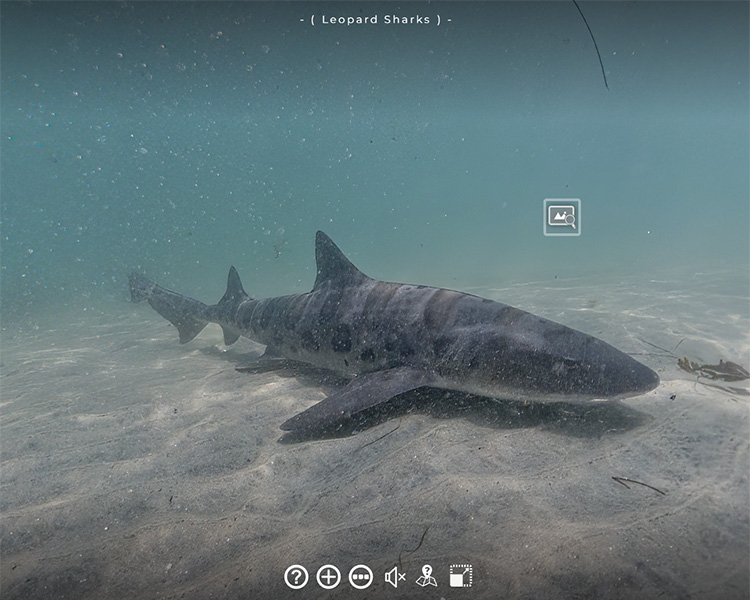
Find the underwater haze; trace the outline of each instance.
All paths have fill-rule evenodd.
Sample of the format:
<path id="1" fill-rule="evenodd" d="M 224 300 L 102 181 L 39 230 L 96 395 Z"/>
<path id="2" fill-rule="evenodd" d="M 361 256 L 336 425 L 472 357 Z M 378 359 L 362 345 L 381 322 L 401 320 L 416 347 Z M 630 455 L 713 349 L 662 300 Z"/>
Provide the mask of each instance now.
<path id="1" fill-rule="evenodd" d="M 750 443 L 748 379 L 723 372 L 727 363 L 750 368 L 750 8 L 746 2 L 145 2 L 0 2 L 0 273 L 2 456 L 0 587 L 3 598 L 350 598 L 559 598 L 580 597 L 747 598 L 750 593 Z M 240 373 L 264 348 L 245 339 L 227 347 L 214 324 L 187 345 L 179 345 L 177 331 L 145 304 L 131 304 L 127 276 L 134 270 L 168 288 L 213 305 L 223 296 L 232 264 L 249 294 L 258 298 L 308 292 L 316 278 L 315 231 L 326 232 L 354 264 L 370 277 L 460 290 L 509 304 L 603 339 L 659 373 L 659 388 L 624 402 L 553 405 L 417 392 L 343 438 L 278 444 L 281 423 L 331 394 L 339 383 L 321 374 Z M 579 199 L 576 228 L 550 226 L 544 199 Z M 370 565 L 376 578 L 368 592 L 354 591 L 346 574 L 359 563 Z M 473 590 L 449 588 L 449 568 L 453 564 L 473 564 Z M 331 562 L 342 570 L 342 584 L 328 592 L 315 581 L 316 569 Z M 294 596 L 283 575 L 293 563 L 307 567 L 311 582 Z M 436 593 L 415 584 L 427 563 L 439 583 Z M 395 565 L 409 577 L 397 590 L 383 578 Z"/>
<path id="2" fill-rule="evenodd" d="M 744 3 L 594 3 L 586 11 L 599 43 L 610 88 L 605 88 L 593 44 L 574 5 L 563 2 L 440 4 L 450 23 L 435 25 L 310 26 L 310 15 L 346 13 L 352 5 L 263 3 L 10 3 L 2 3 L 2 297 L 6 325 L 34 325 L 69 307 L 66 319 L 126 297 L 126 275 L 135 267 L 166 283 L 218 301 L 229 265 L 236 264 L 249 292 L 260 297 L 307 290 L 313 282 L 313 232 L 322 228 L 372 276 L 457 287 L 591 273 L 660 273 L 676 267 L 734 269 L 745 288 L 748 280 L 748 47 Z M 581 198 L 585 219 L 580 239 L 545 238 L 542 234 L 543 198 Z M 362 3 L 355 12 L 387 15 L 394 7 Z M 402 13 L 430 12 L 427 5 L 404 5 Z"/>

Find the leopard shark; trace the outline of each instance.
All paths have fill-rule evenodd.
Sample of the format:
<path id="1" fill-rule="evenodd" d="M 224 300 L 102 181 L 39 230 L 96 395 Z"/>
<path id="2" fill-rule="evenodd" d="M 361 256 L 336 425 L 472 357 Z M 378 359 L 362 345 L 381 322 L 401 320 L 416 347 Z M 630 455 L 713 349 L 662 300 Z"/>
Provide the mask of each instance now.
<path id="1" fill-rule="evenodd" d="M 658 386 L 660 378 L 653 370 L 600 339 L 509 305 L 467 293 L 435 287 L 381 281 L 365 275 L 350 262 L 327 234 L 317 231 L 315 247 L 317 275 L 311 292 L 256 300 L 245 292 L 235 266 L 230 267 L 226 292 L 216 305 L 208 305 L 161 287 L 135 271 L 128 277 L 133 302 L 145 301 L 178 329 L 180 344 L 192 341 L 210 321 L 222 327 L 225 345 L 234 344 L 241 335 L 266 346 L 264 357 L 278 357 L 333 371 L 349 380 L 341 389 L 280 425 L 282 430 L 296 432 L 331 428 L 370 408 L 386 403 L 399 394 L 424 387 L 458 391 L 497 399 L 577 402 L 612 399 L 644 394 Z"/>

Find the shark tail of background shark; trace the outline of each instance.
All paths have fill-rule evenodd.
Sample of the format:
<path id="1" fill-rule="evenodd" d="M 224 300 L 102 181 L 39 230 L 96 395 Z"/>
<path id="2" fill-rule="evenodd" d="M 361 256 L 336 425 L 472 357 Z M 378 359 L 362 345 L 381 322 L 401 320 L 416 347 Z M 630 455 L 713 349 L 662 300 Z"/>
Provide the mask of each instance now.
<path id="1" fill-rule="evenodd" d="M 137 272 L 133 272 L 129 277 L 131 300 L 136 303 L 146 299 L 153 309 L 175 326 L 178 330 L 180 343 L 184 344 L 195 338 L 209 322 L 217 322 L 222 326 L 225 344 L 229 345 L 237 341 L 240 334 L 227 324 L 238 305 L 249 296 L 243 290 L 236 268 L 231 267 L 229 272 L 227 290 L 217 305 L 210 306 L 162 287 Z"/>

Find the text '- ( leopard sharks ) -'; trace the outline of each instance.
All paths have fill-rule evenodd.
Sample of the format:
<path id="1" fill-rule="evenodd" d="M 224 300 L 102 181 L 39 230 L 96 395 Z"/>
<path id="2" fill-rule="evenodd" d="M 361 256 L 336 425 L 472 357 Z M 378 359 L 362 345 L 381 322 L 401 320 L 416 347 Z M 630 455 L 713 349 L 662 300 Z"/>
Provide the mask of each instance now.
<path id="1" fill-rule="evenodd" d="M 145 300 L 178 329 L 181 344 L 191 341 L 210 321 L 221 325 L 226 345 L 234 344 L 241 335 L 268 347 L 264 356 L 282 357 L 333 371 L 351 380 L 344 388 L 283 423 L 280 429 L 295 432 L 331 428 L 367 409 L 385 403 L 396 395 L 425 386 L 459 391 L 500 399 L 574 402 L 640 395 L 657 387 L 660 379 L 654 371 L 600 339 L 514 307 L 470 294 L 434 287 L 386 282 L 370 278 L 355 267 L 324 232 L 316 232 L 317 277 L 311 292 L 257 300 L 245 293 L 236 268 L 230 267 L 226 293 L 216 305 L 208 305 L 168 290 L 135 272 L 129 278 L 132 301 Z"/>

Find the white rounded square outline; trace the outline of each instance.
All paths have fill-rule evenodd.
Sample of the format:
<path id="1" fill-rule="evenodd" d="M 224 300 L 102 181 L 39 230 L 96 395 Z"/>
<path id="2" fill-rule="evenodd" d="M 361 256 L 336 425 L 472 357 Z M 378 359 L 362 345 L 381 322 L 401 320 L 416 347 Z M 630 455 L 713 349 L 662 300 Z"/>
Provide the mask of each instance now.
<path id="1" fill-rule="evenodd" d="M 576 237 L 581 235 L 582 226 L 581 225 L 581 207 L 582 203 L 580 198 L 545 198 L 543 201 L 543 235 L 547 237 Z M 572 203 L 577 202 L 578 210 L 575 222 L 576 226 L 575 233 L 548 233 L 547 230 L 548 227 L 547 220 L 548 203 Z"/>

